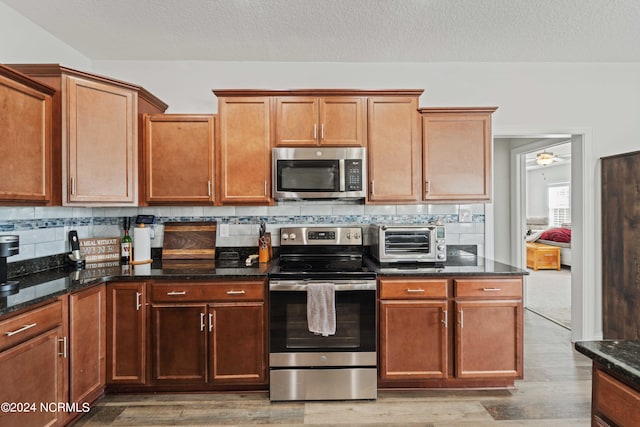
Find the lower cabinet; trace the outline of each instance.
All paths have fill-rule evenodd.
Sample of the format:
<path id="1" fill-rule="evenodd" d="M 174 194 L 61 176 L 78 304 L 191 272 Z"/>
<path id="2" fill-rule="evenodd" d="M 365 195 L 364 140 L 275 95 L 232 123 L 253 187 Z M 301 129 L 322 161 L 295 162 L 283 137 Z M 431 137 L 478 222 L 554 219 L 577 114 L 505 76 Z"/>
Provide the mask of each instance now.
<path id="1" fill-rule="evenodd" d="M 614 376 L 603 366 L 594 363 L 592 379 L 592 425 L 597 426 L 636 426 L 640 425 L 640 390 L 637 385 L 632 386 L 620 380 Z"/>
<path id="2" fill-rule="evenodd" d="M 66 412 L 56 410 L 58 402 L 67 402 L 66 374 L 67 364 L 67 342 L 63 326 L 64 305 L 60 300 L 45 306 L 5 320 L 0 321 L 0 402 L 7 402 L 10 406 L 0 411 L 0 425 L 25 427 L 30 426 L 63 425 L 67 416 Z"/>
<path id="3" fill-rule="evenodd" d="M 90 403 L 103 394 L 105 385 L 106 349 L 106 286 L 102 284 L 70 295 L 69 300 L 69 352 L 70 366 L 69 397 L 71 403 Z"/>
<path id="4" fill-rule="evenodd" d="M 146 282 L 110 282 L 107 287 L 107 322 L 106 326 L 107 340 L 107 374 L 106 381 L 108 386 L 119 384 L 145 385 L 147 381 L 147 371 L 146 354 L 148 335 L 147 331 L 148 323 L 148 308 L 146 286 Z"/>
<path id="5" fill-rule="evenodd" d="M 379 306 L 379 387 L 462 387 L 509 386 L 523 377 L 523 323 L 522 278 L 512 276 L 507 278 L 499 277 L 430 279 L 416 277 L 404 278 L 380 277 Z"/>

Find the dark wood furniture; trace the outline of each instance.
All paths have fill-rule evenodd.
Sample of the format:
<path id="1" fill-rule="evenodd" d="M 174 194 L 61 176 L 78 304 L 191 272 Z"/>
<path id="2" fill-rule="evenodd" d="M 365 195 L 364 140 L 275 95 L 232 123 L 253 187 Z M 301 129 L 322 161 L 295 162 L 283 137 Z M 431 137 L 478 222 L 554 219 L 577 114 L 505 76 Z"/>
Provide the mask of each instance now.
<path id="1" fill-rule="evenodd" d="M 602 158 L 602 299 L 603 335 L 605 339 L 640 339 L 640 317 L 637 310 L 640 305 L 640 278 L 637 274 L 640 250 L 640 230 L 637 225 L 640 220 L 640 200 L 637 195 L 640 184 L 640 151 Z"/>
<path id="2" fill-rule="evenodd" d="M 514 380 L 523 378 L 523 325 L 522 276 L 508 278 L 492 277 L 465 278 L 461 277 L 439 278 L 402 277 L 381 277 L 379 300 L 380 323 L 379 330 L 379 388 L 411 387 L 426 388 L 451 387 L 496 387 L 513 386 Z"/>
<path id="3" fill-rule="evenodd" d="M 144 121 L 145 145 L 145 156 L 146 160 L 144 169 L 145 181 L 144 199 L 149 204 L 174 204 L 211 205 L 214 201 L 214 131 L 215 115 L 160 114 L 145 115 Z"/>
<path id="4" fill-rule="evenodd" d="M 59 153 L 59 146 L 53 147 L 52 130 L 54 89 L 38 82 L 8 67 L 0 65 L 0 130 L 0 168 L 3 172 L 0 182 L 0 204 L 4 205 L 8 204 L 53 205 L 60 204 L 60 160 L 52 158 L 52 153 Z"/>
<path id="5" fill-rule="evenodd" d="M 423 200 L 429 202 L 460 201 L 466 200 L 486 202 L 491 200 L 491 178 L 492 146 L 491 115 L 498 107 L 452 107 L 450 108 L 423 108 L 419 110 L 422 114 L 423 126 L 423 177 L 424 187 Z"/>

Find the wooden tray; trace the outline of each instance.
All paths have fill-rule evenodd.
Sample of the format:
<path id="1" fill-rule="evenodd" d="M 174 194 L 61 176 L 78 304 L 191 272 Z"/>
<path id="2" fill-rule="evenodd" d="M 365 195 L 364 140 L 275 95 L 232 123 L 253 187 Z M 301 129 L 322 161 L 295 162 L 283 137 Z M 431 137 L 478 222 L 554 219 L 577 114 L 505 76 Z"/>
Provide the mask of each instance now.
<path id="1" fill-rule="evenodd" d="M 215 259 L 216 233 L 217 223 L 213 221 L 211 222 L 168 222 L 164 223 L 164 236 L 162 254 L 162 259 Z"/>

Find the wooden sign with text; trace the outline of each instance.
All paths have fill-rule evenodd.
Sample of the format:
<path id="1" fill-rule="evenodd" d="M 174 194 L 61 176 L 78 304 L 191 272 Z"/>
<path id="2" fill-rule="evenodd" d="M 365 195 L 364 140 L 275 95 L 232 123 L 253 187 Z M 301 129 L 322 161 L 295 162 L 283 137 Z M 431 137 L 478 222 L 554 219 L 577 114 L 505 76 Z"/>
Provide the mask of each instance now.
<path id="1" fill-rule="evenodd" d="M 79 239 L 81 254 L 84 256 L 87 263 L 91 263 L 111 261 L 120 261 L 120 237 L 108 237 L 106 238 L 97 238 Z"/>

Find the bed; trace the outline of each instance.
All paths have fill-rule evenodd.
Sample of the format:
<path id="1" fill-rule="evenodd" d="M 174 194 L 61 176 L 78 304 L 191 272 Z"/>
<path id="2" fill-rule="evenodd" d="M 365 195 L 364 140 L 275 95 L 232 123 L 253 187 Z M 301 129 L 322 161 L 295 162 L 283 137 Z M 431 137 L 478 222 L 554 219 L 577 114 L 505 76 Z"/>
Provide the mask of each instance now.
<path id="1" fill-rule="evenodd" d="M 526 241 L 540 243 L 552 246 L 560 247 L 561 264 L 567 266 L 571 266 L 571 224 L 563 224 L 559 227 L 553 227 L 549 228 L 545 218 L 527 218 L 527 228 Z"/>

